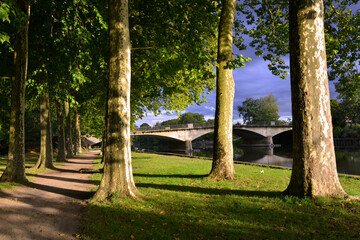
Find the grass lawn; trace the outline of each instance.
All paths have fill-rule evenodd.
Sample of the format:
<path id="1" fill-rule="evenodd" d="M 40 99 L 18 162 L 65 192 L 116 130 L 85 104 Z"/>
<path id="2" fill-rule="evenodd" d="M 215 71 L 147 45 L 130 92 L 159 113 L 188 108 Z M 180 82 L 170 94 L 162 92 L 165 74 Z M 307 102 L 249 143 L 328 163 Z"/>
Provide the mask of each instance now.
<path id="1" fill-rule="evenodd" d="M 34 153 L 27 153 L 25 158 L 26 172 L 27 177 L 30 181 L 37 174 L 45 171 L 49 169 L 48 168 L 36 169 L 31 169 L 32 166 L 34 166 L 38 159 L 38 154 Z M 0 156 L 0 176 L 1 176 L 6 167 L 8 157 L 6 156 L 8 155 L 4 155 Z M 12 182 L 13 183 L 4 182 L 0 182 L 0 190 L 5 189 L 7 189 L 15 186 L 19 186 L 20 184 Z M 58 166 L 63 163 L 54 163 L 55 166 Z M 56 156 L 54 156 L 54 159 L 56 159 Z"/>
<path id="2" fill-rule="evenodd" d="M 244 165 L 236 165 L 236 181 L 210 181 L 206 177 L 211 168 L 211 161 L 195 159 L 139 153 L 133 153 L 133 169 L 136 186 L 141 193 L 143 201 L 128 199 L 115 200 L 111 203 L 96 203 L 89 205 L 85 216 L 87 227 L 84 239 L 102 240 L 109 239 L 360 239 L 360 202 L 355 200 L 303 199 L 291 197 L 282 197 L 281 192 L 287 187 L 291 174 L 291 170 Z M 341 181 L 345 190 L 349 193 L 360 196 L 360 178 L 341 177 Z M 94 174 L 94 180 L 100 181 L 101 174 Z"/>

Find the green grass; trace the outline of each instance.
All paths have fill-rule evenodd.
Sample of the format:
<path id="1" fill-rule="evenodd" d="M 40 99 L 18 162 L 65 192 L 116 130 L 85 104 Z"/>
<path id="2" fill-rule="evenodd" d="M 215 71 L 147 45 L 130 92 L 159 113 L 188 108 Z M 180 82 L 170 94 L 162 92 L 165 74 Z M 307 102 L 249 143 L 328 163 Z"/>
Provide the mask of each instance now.
<path id="1" fill-rule="evenodd" d="M 31 169 L 32 166 L 34 166 L 38 159 L 38 154 L 33 154 L 27 153 L 29 154 L 26 154 L 25 162 L 26 170 L 26 175 L 28 179 L 29 180 L 33 179 L 36 175 L 43 172 L 48 170 L 48 168 L 36 169 Z M 0 190 L 4 189 L 8 189 L 17 186 L 21 185 L 21 184 L 13 182 L 0 182 Z M 6 167 L 8 157 L 5 155 L 1 156 L 0 157 L 0 176 L 1 176 Z M 57 166 L 61 165 L 63 163 L 56 163 L 55 161 L 54 165 Z M 54 159 L 56 159 L 56 155 L 55 154 Z"/>
<path id="2" fill-rule="evenodd" d="M 133 153 L 133 168 L 134 176 L 137 187 L 142 194 L 143 201 L 128 199 L 115 200 L 111 202 L 89 204 L 87 213 L 85 217 L 87 225 L 86 232 L 82 238 L 95 240 L 116 239 L 360 239 L 360 203 L 354 200 L 302 199 L 291 197 L 282 197 L 281 192 L 287 187 L 291 174 L 291 170 L 244 165 L 236 165 L 236 180 L 215 182 L 205 178 L 211 168 L 211 161 L 158 155 Z M 360 179 L 341 177 L 341 181 L 345 190 L 349 193 L 360 196 Z M 100 181 L 101 174 L 94 174 L 94 181 Z"/>

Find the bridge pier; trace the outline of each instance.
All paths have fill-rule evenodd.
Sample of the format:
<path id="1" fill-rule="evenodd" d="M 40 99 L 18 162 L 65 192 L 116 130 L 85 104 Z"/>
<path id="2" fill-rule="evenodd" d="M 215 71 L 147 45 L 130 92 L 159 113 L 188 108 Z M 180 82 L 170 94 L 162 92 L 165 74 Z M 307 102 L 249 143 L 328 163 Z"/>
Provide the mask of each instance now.
<path id="1" fill-rule="evenodd" d="M 185 150 L 186 154 L 191 154 L 193 151 L 192 145 L 192 141 L 190 140 L 186 140 L 185 143 Z"/>
<path id="2" fill-rule="evenodd" d="M 266 141 L 269 147 L 274 147 L 273 141 L 273 137 L 272 136 L 268 136 L 267 138 L 266 136 Z"/>
<path id="3" fill-rule="evenodd" d="M 247 147 L 267 147 L 272 148 L 274 147 L 273 138 L 270 136 L 266 137 L 253 139 L 243 139 L 245 140 L 244 143 L 240 146 Z"/>

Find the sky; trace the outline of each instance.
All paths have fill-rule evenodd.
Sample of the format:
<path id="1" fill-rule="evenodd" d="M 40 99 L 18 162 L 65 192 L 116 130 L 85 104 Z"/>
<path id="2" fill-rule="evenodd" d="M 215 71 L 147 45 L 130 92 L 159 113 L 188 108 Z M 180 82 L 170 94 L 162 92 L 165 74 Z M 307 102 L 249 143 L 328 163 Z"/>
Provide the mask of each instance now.
<path id="1" fill-rule="evenodd" d="M 280 79 L 280 77 L 274 75 L 268 70 L 267 63 L 261 58 L 255 56 L 251 50 L 246 50 L 247 55 L 242 55 L 251 57 L 253 60 L 247 64 L 244 68 L 236 69 L 233 71 L 233 75 L 235 83 L 234 112 L 233 113 L 233 123 L 242 122 L 237 110 L 237 106 L 241 104 L 245 99 L 250 97 L 256 99 L 272 94 L 278 99 L 278 102 L 280 119 L 286 120 L 291 117 L 291 105 L 290 82 L 290 78 L 288 75 L 286 80 Z M 203 114 L 205 119 L 214 118 L 215 114 L 216 92 L 215 90 L 211 95 L 207 95 L 206 99 L 210 103 L 204 103 L 199 106 L 197 105 L 192 105 L 186 109 L 183 113 L 188 112 Z M 142 119 L 137 121 L 135 124 L 139 126 L 143 123 L 147 123 L 152 126 L 159 122 L 165 121 L 171 119 L 177 118 L 177 114 L 161 114 L 155 117 L 153 113 L 148 113 L 148 115 Z M 334 83 L 330 81 L 329 84 L 331 99 L 336 98 L 337 94 L 335 91 Z M 288 57 L 285 60 L 287 64 L 289 62 Z"/>
<path id="2" fill-rule="evenodd" d="M 251 57 L 252 61 L 246 64 L 245 68 L 234 69 L 233 74 L 235 85 L 235 93 L 234 102 L 233 123 L 242 122 L 236 107 L 241 104 L 245 99 L 250 97 L 256 99 L 272 94 L 278 99 L 278 102 L 280 119 L 285 120 L 291 117 L 291 105 L 290 82 L 290 78 L 288 75 L 285 81 L 277 76 L 272 75 L 267 66 L 268 63 L 263 60 L 262 57 L 257 57 L 254 53 L 254 49 L 248 46 L 248 49 L 240 53 L 245 57 Z M 190 105 L 183 113 L 190 112 L 202 114 L 204 115 L 205 119 L 212 119 L 215 115 L 216 91 L 213 91 L 212 95 L 207 95 L 206 100 L 210 102 L 199 105 Z M 147 123 L 152 126 L 159 122 L 165 121 L 171 119 L 177 118 L 177 114 L 161 114 L 155 117 L 153 113 L 148 113 L 146 117 L 135 122 L 135 125 L 139 126 L 143 123 Z M 330 99 L 336 99 L 337 95 L 333 81 L 329 81 Z M 287 64 L 289 64 L 289 58 L 287 55 L 284 59 Z M 354 8 L 357 9 L 360 7 L 360 3 Z M 237 51 L 234 46 L 235 54 Z"/>

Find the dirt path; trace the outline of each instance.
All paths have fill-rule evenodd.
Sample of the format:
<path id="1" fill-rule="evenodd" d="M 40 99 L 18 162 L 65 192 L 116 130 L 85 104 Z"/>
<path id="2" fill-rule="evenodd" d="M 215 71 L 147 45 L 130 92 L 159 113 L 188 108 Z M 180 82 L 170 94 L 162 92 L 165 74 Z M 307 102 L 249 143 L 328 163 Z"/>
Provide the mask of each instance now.
<path id="1" fill-rule="evenodd" d="M 12 240 L 17 239 L 21 240 L 64 239 L 79 239 L 77 234 L 81 234 L 82 230 L 81 215 L 85 205 L 85 200 L 92 196 L 90 191 L 94 186 L 89 179 L 91 174 L 80 173 L 79 169 L 91 169 L 93 161 L 97 158 L 99 151 L 91 151 L 91 152 L 69 160 L 69 162 L 54 170 L 50 170 L 40 174 L 26 186 L 17 187 L 13 189 L 0 191 L 0 240 Z"/>

